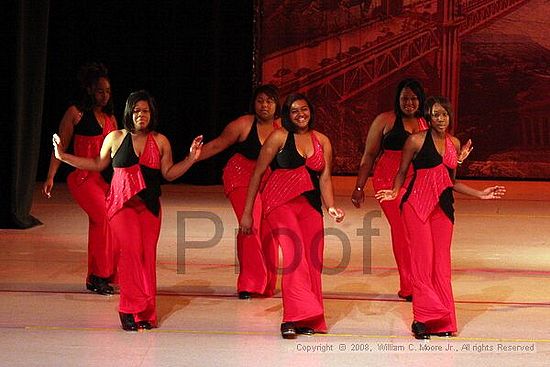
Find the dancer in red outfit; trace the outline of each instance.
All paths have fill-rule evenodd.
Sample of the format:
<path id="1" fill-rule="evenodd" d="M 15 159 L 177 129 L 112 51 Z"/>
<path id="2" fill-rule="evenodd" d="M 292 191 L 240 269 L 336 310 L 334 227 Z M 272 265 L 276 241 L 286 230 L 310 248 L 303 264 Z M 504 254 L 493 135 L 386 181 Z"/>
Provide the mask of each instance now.
<path id="1" fill-rule="evenodd" d="M 427 125 L 422 116 L 425 96 L 421 83 L 414 79 L 403 79 L 397 87 L 393 111 L 385 112 L 377 116 L 371 125 L 366 139 L 365 148 L 359 168 L 355 189 L 352 194 L 352 202 L 358 209 L 364 200 L 364 187 L 372 167 L 375 166 L 372 181 L 375 192 L 384 189 L 391 188 L 401 160 L 401 151 L 408 136 L 416 132 L 427 129 Z M 405 229 L 400 213 L 398 202 L 388 201 L 380 204 L 390 225 L 393 251 L 399 274 L 400 286 L 397 295 L 410 301 L 412 298 L 412 286 L 410 278 L 410 258 L 408 241 Z M 412 168 L 407 175 L 408 180 L 412 174 Z"/>
<path id="2" fill-rule="evenodd" d="M 361 161 L 355 187 L 351 200 L 354 206 L 359 208 L 364 201 L 364 188 L 371 169 L 375 166 L 372 181 L 375 192 L 385 189 L 390 189 L 400 164 L 403 146 L 407 138 L 411 134 L 428 129 L 427 123 L 423 117 L 425 94 L 419 81 L 408 78 L 401 81 L 397 87 L 394 103 L 394 110 L 385 112 L 377 116 L 371 125 L 366 139 L 365 148 Z M 406 231 L 399 208 L 400 199 L 404 193 L 404 189 L 399 193 L 398 200 L 381 202 L 382 209 L 390 225 L 393 252 L 399 274 L 400 288 L 397 294 L 408 301 L 412 301 L 412 290 L 409 247 Z M 471 141 L 468 141 L 461 154 L 461 160 L 465 159 L 471 150 Z M 404 187 L 407 187 L 413 172 L 411 167 L 406 175 Z"/>
<path id="3" fill-rule="evenodd" d="M 120 297 L 119 312 L 123 330 L 149 329 L 157 326 L 156 303 L 156 249 L 161 224 L 160 189 L 161 178 L 171 181 L 181 176 L 192 166 L 199 156 L 202 148 L 202 136 L 195 138 L 191 146 L 189 156 L 174 165 L 170 143 L 165 136 L 155 131 L 157 124 L 157 113 L 153 98 L 145 91 L 131 93 L 126 102 L 123 121 L 125 129 L 112 131 L 104 140 L 100 153 L 95 159 L 79 157 L 65 153 L 59 137 L 54 135 L 53 141 L 56 158 L 78 168 L 94 171 L 103 170 L 112 160 L 114 175 L 106 202 L 108 220 L 114 248 L 120 249 L 120 257 L 118 265 L 118 276 L 120 287 Z"/>
<path id="4" fill-rule="evenodd" d="M 411 269 L 413 285 L 413 308 L 414 320 L 411 328 L 417 339 L 429 339 L 430 335 L 445 336 L 452 336 L 457 330 L 454 302 L 451 284 L 451 262 L 450 251 L 454 219 L 453 199 L 452 190 L 482 199 L 499 199 L 505 194 L 504 186 L 493 186 L 480 191 L 454 181 L 460 147 L 460 142 L 448 133 L 452 113 L 449 102 L 442 97 L 431 97 L 426 101 L 425 114 L 430 126 L 428 130 L 411 135 L 404 144 L 402 160 L 392 190 L 380 190 L 374 196 L 382 202 L 398 198 L 401 189 L 406 179 L 411 160 L 414 168 L 414 175 L 402 200 L 402 213 L 409 236 L 411 256 Z"/>
<path id="5" fill-rule="evenodd" d="M 83 91 L 83 97 L 80 103 L 69 107 L 65 113 L 59 127 L 59 135 L 64 145 L 69 145 L 72 140 L 74 154 L 81 157 L 96 157 L 99 153 L 103 140 L 108 133 L 118 128 L 113 112 L 110 82 L 105 66 L 98 63 L 91 63 L 83 66 L 80 71 L 79 78 Z M 78 169 L 69 174 L 67 180 L 68 188 L 75 200 L 89 217 L 88 244 L 88 271 L 86 281 L 86 287 L 93 292 L 104 295 L 113 295 L 113 288 L 108 283 L 112 281 L 116 267 L 111 247 L 105 227 L 106 219 L 105 199 L 109 186 L 100 173 Z M 43 186 L 43 192 L 49 199 L 54 183 L 54 178 L 61 162 L 52 154 L 47 178 Z"/>
<path id="6" fill-rule="evenodd" d="M 254 91 L 251 103 L 251 113 L 240 117 L 227 125 L 220 136 L 204 145 L 201 155 L 200 160 L 206 159 L 236 144 L 236 152 L 228 161 L 223 172 L 224 191 L 231 203 L 238 221 L 241 219 L 245 204 L 248 187 L 262 145 L 273 130 L 280 127 L 279 114 L 280 110 L 278 89 L 273 84 L 258 86 Z M 263 215 L 263 206 L 258 194 L 253 204 L 254 230 L 248 235 L 237 233 L 237 254 L 239 261 L 239 274 L 237 282 L 237 290 L 240 299 L 250 299 L 253 294 L 272 296 L 276 286 L 278 259 L 278 250 Z"/>
<path id="7" fill-rule="evenodd" d="M 283 338 L 292 339 L 298 334 L 312 334 L 316 332 L 326 332 L 327 328 L 324 316 L 321 277 L 323 261 L 324 237 L 322 210 L 323 202 L 329 214 L 339 222 L 344 219 L 344 212 L 334 207 L 334 199 L 331 174 L 332 150 L 329 138 L 313 129 L 314 112 L 310 102 L 303 94 L 290 94 L 282 107 L 282 122 L 284 129 L 275 130 L 268 138 L 261 150 L 250 184 L 245 207 L 240 224 L 241 230 L 244 234 L 249 234 L 253 229 L 253 204 L 264 174 L 270 164 L 273 171 L 267 180 L 265 187 L 261 194 L 265 213 L 274 237 L 281 246 L 283 258 L 282 292 L 283 304 L 283 320 L 281 331 Z"/>

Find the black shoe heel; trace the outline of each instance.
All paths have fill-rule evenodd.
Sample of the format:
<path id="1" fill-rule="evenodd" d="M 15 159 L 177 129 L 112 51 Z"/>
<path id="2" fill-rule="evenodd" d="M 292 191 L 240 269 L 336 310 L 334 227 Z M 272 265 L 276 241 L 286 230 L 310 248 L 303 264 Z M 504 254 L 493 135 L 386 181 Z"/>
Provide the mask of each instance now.
<path id="1" fill-rule="evenodd" d="M 281 324 L 281 334 L 283 339 L 295 339 L 297 338 L 297 334 L 295 326 L 296 325 L 292 322 L 286 322 Z"/>
<path id="2" fill-rule="evenodd" d="M 309 336 L 316 334 L 315 333 L 314 329 L 307 327 L 296 327 L 295 330 L 296 330 L 296 334 L 300 335 L 304 335 Z"/>
<path id="3" fill-rule="evenodd" d="M 425 324 L 420 322 L 414 321 L 411 326 L 411 329 L 413 333 L 415 338 L 421 340 L 430 339 L 430 335 L 427 333 L 426 326 Z"/>
<path id="4" fill-rule="evenodd" d="M 138 326 L 135 321 L 134 318 L 133 314 L 130 314 L 119 312 L 119 315 L 122 329 L 126 331 L 136 331 L 138 330 Z"/>
<path id="5" fill-rule="evenodd" d="M 98 294 L 103 295 L 113 295 L 114 291 L 113 287 L 108 284 L 108 279 L 99 277 L 95 275 L 91 274 L 87 279 L 86 284 L 86 288 L 91 291 Z"/>

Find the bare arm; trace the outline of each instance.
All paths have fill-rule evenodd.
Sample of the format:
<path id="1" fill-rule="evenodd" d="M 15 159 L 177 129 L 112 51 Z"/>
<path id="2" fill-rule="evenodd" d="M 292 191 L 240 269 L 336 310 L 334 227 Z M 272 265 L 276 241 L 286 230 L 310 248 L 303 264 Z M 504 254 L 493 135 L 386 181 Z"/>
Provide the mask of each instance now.
<path id="1" fill-rule="evenodd" d="M 283 147 L 287 134 L 286 130 L 280 129 L 273 132 L 264 143 L 261 150 L 252 176 L 249 184 L 246 202 L 240 224 L 241 233 L 247 234 L 251 232 L 252 222 L 252 212 L 254 201 L 259 189 L 262 178 L 269 165 L 276 155 L 279 150 Z"/>
<path id="2" fill-rule="evenodd" d="M 420 132 L 410 136 L 406 141 L 402 151 L 402 157 L 399 169 L 394 180 L 393 188 L 390 190 L 380 190 L 375 194 L 375 198 L 381 202 L 387 200 L 394 200 L 397 196 L 405 180 L 409 166 L 412 160 L 421 147 L 425 137 L 426 132 Z"/>
<path id="3" fill-rule="evenodd" d="M 163 177 L 168 181 L 172 181 L 180 177 L 197 161 L 201 154 L 203 136 L 201 135 L 196 137 L 193 141 L 189 149 L 190 153 L 186 158 L 175 164 L 173 162 L 171 145 L 168 139 L 163 134 L 157 134 L 156 138 L 158 143 L 161 154 L 161 172 Z"/>
<path id="4" fill-rule="evenodd" d="M 345 213 L 340 209 L 335 207 L 334 199 L 334 195 L 331 171 L 332 173 L 332 147 L 329 139 L 325 136 L 317 132 L 317 135 L 322 146 L 325 163 L 325 166 L 319 177 L 319 182 L 322 200 L 329 215 L 334 218 L 336 222 L 340 222 L 344 219 Z"/>
<path id="5" fill-rule="evenodd" d="M 365 148 L 361 160 L 359 168 L 355 187 L 352 196 L 352 202 L 355 207 L 359 208 L 364 201 L 364 188 L 375 161 L 380 151 L 386 122 L 390 117 L 390 113 L 385 113 L 377 116 L 371 125 L 369 129 L 365 143 Z"/>
<path id="6" fill-rule="evenodd" d="M 203 146 L 202 151 L 198 160 L 205 160 L 223 151 L 240 140 L 240 138 L 248 132 L 254 119 L 253 115 L 245 115 L 229 123 L 224 129 L 220 135 Z"/>
<path id="7" fill-rule="evenodd" d="M 119 140 L 122 133 L 120 130 L 115 130 L 107 135 L 103 142 L 100 153 L 97 157 L 93 158 L 79 157 L 72 154 L 69 154 L 64 151 L 64 147 L 59 136 L 55 133 L 53 136 L 54 153 L 56 158 L 68 164 L 80 169 L 92 171 L 102 171 L 111 163 L 111 153 L 113 150 L 114 143 Z"/>
<path id="8" fill-rule="evenodd" d="M 74 132 L 74 127 L 79 121 L 82 115 L 80 111 L 75 106 L 71 106 L 66 111 L 60 123 L 58 134 L 63 145 L 64 146 L 68 146 L 72 139 Z M 47 177 L 43 185 L 43 192 L 48 198 L 51 197 L 51 193 L 54 183 L 54 178 L 58 170 L 61 163 L 55 156 L 53 151 L 50 158 L 50 162 Z"/>

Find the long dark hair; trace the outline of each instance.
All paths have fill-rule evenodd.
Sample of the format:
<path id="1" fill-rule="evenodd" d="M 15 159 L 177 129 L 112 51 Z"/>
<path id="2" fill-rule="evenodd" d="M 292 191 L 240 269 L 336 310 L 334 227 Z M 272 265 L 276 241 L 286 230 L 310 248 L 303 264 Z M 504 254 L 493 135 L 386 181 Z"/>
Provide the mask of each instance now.
<path id="1" fill-rule="evenodd" d="M 424 113 L 424 117 L 430 126 L 432 122 L 432 109 L 435 104 L 440 104 L 446 111 L 449 116 L 449 126 L 448 130 L 451 130 L 453 127 L 453 112 L 452 107 L 450 101 L 446 98 L 442 96 L 430 96 L 425 103 Z"/>
<path id="2" fill-rule="evenodd" d="M 275 113 L 274 118 L 276 119 L 280 116 L 281 112 L 280 97 L 279 89 L 275 85 L 271 84 L 267 84 L 258 86 L 254 89 L 250 103 L 250 113 L 256 115 L 255 106 L 255 101 L 259 94 L 263 93 L 267 95 L 268 97 L 273 99 L 276 105 Z"/>
<path id="3" fill-rule="evenodd" d="M 80 111 L 91 111 L 96 103 L 94 90 L 100 78 L 106 78 L 110 84 L 110 80 L 107 67 L 102 63 L 98 62 L 90 62 L 81 66 L 77 75 L 77 78 L 80 84 L 81 90 L 81 95 L 80 100 L 76 105 Z M 112 94 L 107 104 L 103 109 L 104 113 L 111 115 L 114 113 L 114 106 Z"/>
<path id="4" fill-rule="evenodd" d="M 291 121 L 290 117 L 290 113 L 291 107 L 294 102 L 298 100 L 305 100 L 309 108 L 310 112 L 310 119 L 308 123 L 308 127 L 310 130 L 313 128 L 315 120 L 315 112 L 314 107 L 310 100 L 303 94 L 299 93 L 294 93 L 287 96 L 282 106 L 281 111 L 282 126 L 288 131 L 292 133 L 296 132 L 296 128 L 295 124 Z"/>
<path id="5" fill-rule="evenodd" d="M 394 103 L 394 112 L 397 117 L 402 118 L 403 114 L 400 105 L 400 95 L 404 88 L 409 88 L 417 96 L 419 103 L 419 108 L 415 113 L 415 117 L 422 117 L 424 109 L 424 104 L 426 100 L 426 96 L 423 88 L 420 82 L 413 78 L 406 78 L 401 81 L 398 85 L 396 91 Z"/>
<path id="6" fill-rule="evenodd" d="M 148 127 L 148 131 L 155 131 L 158 126 L 158 122 L 156 104 L 154 98 L 145 90 L 140 90 L 131 93 L 126 101 L 123 118 L 123 125 L 125 129 L 131 132 L 135 132 L 135 126 L 133 120 L 133 111 L 137 102 L 142 101 L 146 101 L 149 106 L 150 115 L 150 119 Z"/>

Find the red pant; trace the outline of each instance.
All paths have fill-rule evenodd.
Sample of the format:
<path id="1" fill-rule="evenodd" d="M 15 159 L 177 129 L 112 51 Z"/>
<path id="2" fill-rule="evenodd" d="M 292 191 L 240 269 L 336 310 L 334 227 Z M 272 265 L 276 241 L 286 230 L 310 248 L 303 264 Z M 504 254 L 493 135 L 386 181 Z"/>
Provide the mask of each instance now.
<path id="1" fill-rule="evenodd" d="M 237 284 L 237 288 L 238 292 L 244 291 L 272 296 L 276 285 L 278 260 L 278 250 L 273 239 L 268 223 L 263 217 L 262 203 L 259 194 L 255 200 L 253 208 L 253 233 L 249 235 L 237 234 L 237 253 L 240 269 Z M 244 209 L 248 189 L 244 186 L 233 190 L 229 195 L 229 199 L 239 222 L 241 220 Z"/>
<path id="2" fill-rule="evenodd" d="M 411 295 L 413 291 L 412 287 L 411 272 L 411 257 L 407 230 L 401 214 L 400 204 L 404 191 L 402 191 L 395 200 L 385 201 L 380 204 L 383 211 L 390 225 L 393 252 L 399 273 L 400 283 L 400 289 L 398 293 L 401 297 L 405 297 Z"/>
<path id="3" fill-rule="evenodd" d="M 100 174 L 95 172 L 90 172 L 86 178 L 82 181 L 79 177 L 78 171 L 74 171 L 68 176 L 67 181 L 68 188 L 74 199 L 89 217 L 88 242 L 88 275 L 92 274 L 104 278 L 111 278 L 114 274 L 116 266 L 114 263 L 112 247 L 107 235 L 106 228 L 107 221 L 106 214 L 105 200 L 109 187 Z"/>
<path id="4" fill-rule="evenodd" d="M 283 264 L 282 287 L 283 309 L 283 322 L 295 322 L 298 326 L 309 327 L 319 332 L 326 332 L 327 328 L 324 316 L 321 276 L 323 261 L 324 240 L 323 219 L 320 213 L 313 208 L 302 195 L 275 209 L 269 213 L 267 218 L 269 222 L 275 238 L 282 248 Z"/>
<path id="5" fill-rule="evenodd" d="M 157 322 L 156 305 L 156 252 L 161 222 L 161 214 L 157 217 L 147 209 L 141 200 L 133 197 L 111 218 L 109 223 L 113 241 L 120 249 L 120 257 L 118 263 L 118 276 L 120 288 L 120 297 L 119 312 L 134 314 L 135 321 L 149 321 L 155 326 Z"/>
<path id="6" fill-rule="evenodd" d="M 433 333 L 449 331 L 456 332 L 457 326 L 451 282 L 451 244 L 453 228 L 453 224 L 438 205 L 425 223 L 420 220 L 411 205 L 405 203 L 403 207 L 403 216 L 410 235 L 411 263 L 413 286 L 413 314 L 416 321 L 426 323 L 428 332 Z"/>

